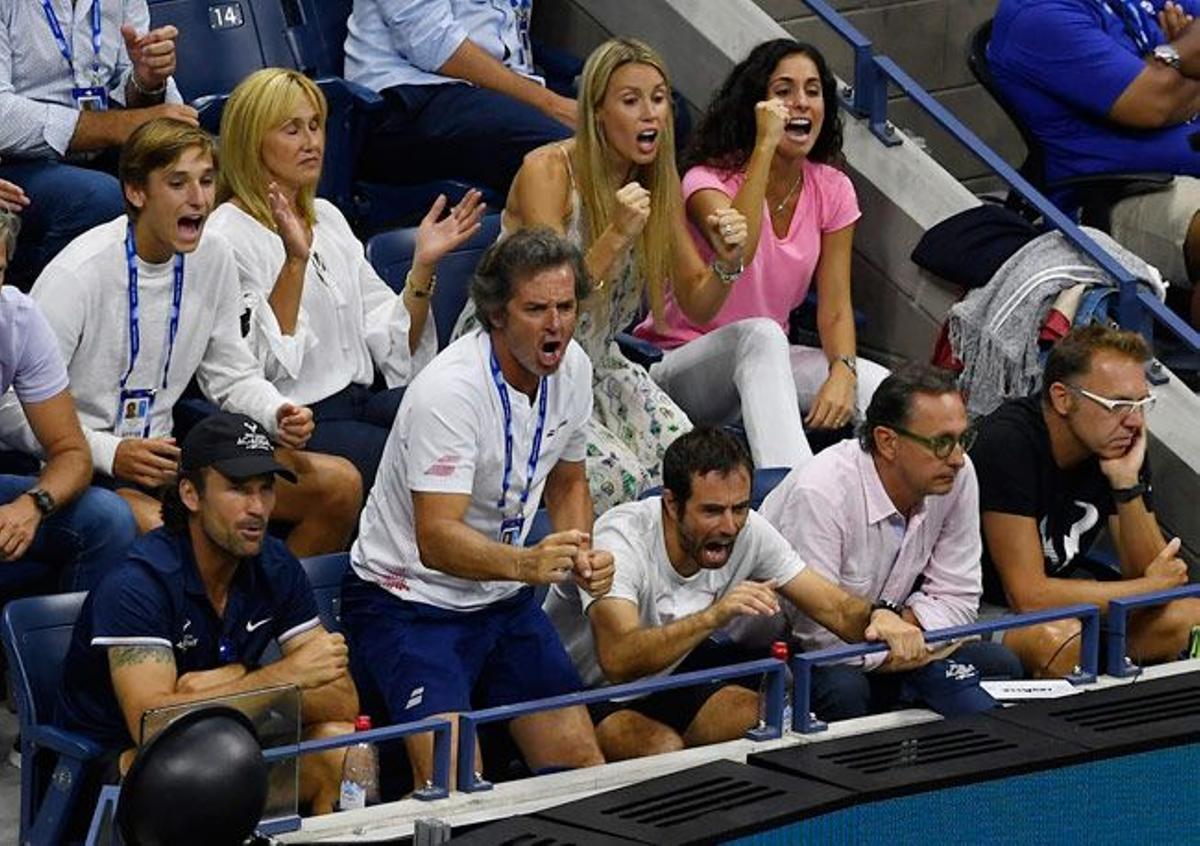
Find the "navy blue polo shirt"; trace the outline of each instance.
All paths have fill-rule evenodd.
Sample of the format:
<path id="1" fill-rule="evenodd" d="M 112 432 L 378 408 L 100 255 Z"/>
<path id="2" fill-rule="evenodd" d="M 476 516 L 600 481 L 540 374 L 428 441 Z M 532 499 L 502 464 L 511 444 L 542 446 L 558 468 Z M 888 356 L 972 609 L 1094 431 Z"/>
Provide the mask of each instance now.
<path id="1" fill-rule="evenodd" d="M 59 699 L 58 723 L 112 749 L 125 749 L 135 744 L 128 731 L 112 685 L 106 650 L 115 646 L 164 646 L 172 649 L 178 675 L 241 662 L 249 671 L 257 668 L 264 651 L 272 640 L 281 642 L 320 625 L 316 603 L 301 565 L 279 540 L 268 536 L 258 557 L 243 559 L 236 570 L 222 618 L 217 615 L 208 598 L 186 535 L 159 529 L 140 538 L 131 548 L 125 562 L 104 577 L 86 599 L 76 624 L 64 666 L 64 680 Z"/>

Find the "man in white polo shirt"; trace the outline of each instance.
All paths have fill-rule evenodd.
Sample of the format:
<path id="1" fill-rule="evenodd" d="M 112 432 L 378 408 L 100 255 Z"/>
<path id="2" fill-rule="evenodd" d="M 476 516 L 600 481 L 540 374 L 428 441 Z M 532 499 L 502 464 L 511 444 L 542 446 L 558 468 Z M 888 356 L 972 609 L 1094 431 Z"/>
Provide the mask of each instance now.
<path id="1" fill-rule="evenodd" d="M 459 339 L 427 366 L 409 386 L 385 448 L 351 554 L 354 573 L 344 585 L 342 610 L 356 677 L 382 696 L 386 720 L 397 723 L 574 692 L 583 686 L 551 624 L 536 603 L 533 587 L 573 579 L 592 595 L 605 594 L 612 579 L 612 556 L 589 547 L 592 508 L 584 469 L 586 425 L 591 413 L 591 363 L 573 339 L 578 303 L 591 290 L 578 250 L 548 229 L 521 230 L 490 249 L 480 263 L 471 293 L 484 327 Z M 514 719 L 509 730 L 531 769 L 586 766 L 603 762 L 585 708 L 576 707 Z M 427 735 L 407 739 L 415 782 L 422 785 L 432 775 L 432 738 Z M 543 495 L 555 531 L 532 548 L 521 546 Z"/>
<path id="2" fill-rule="evenodd" d="M 776 615 L 780 609 L 777 592 L 848 640 L 886 640 L 895 665 L 921 660 L 926 653 L 920 631 L 890 611 L 848 593 L 816 573 L 762 517 L 750 510 L 752 462 L 742 445 L 720 429 L 701 427 L 672 442 L 663 457 L 664 495 L 616 506 L 596 520 L 596 540 L 615 556 L 615 576 L 609 594 L 596 598 L 559 583 L 551 588 L 545 606 L 586 683 L 597 685 L 710 668 L 745 658 L 711 637 L 736 621 Z M 736 739 L 758 720 L 758 677 L 664 691 L 635 699 L 604 703 L 591 709 L 606 760 L 619 760 Z"/>

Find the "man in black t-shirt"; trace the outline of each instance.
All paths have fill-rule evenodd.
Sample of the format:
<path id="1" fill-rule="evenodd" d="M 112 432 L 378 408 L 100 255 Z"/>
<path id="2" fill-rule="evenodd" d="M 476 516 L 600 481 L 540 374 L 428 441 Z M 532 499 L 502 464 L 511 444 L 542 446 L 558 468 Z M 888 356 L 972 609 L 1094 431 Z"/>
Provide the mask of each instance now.
<path id="1" fill-rule="evenodd" d="M 1040 396 L 1011 400 L 984 418 L 972 456 L 979 479 L 984 545 L 985 600 L 1007 604 L 1019 612 L 1090 602 L 1106 610 L 1109 599 L 1179 586 L 1187 581 L 1187 566 L 1176 557 L 1178 541 L 1166 542 L 1153 514 L 1146 457 L 1146 415 L 1154 400 L 1144 376 L 1147 347 L 1138 334 L 1096 326 L 1073 330 L 1052 351 L 1046 364 Z M 1200 623 L 1200 600 L 1186 599 L 1134 615 L 1130 623 L 1130 654 L 1139 662 L 1172 659 L 1186 646 L 1192 624 Z M 1078 663 L 1078 622 L 1066 621 L 1011 632 L 1005 641 L 1034 675 L 1062 675 Z M 1076 577 L 1080 560 L 1106 525 L 1117 549 L 1121 569 L 1110 582 Z"/>

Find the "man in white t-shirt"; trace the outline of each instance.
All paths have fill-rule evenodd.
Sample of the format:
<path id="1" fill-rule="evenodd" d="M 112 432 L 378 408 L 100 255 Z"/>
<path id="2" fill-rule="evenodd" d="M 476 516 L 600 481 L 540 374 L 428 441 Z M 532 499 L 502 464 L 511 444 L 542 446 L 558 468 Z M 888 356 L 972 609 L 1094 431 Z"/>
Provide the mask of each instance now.
<path id="1" fill-rule="evenodd" d="M 548 229 L 522 230 L 491 248 L 482 259 L 470 292 L 484 326 L 447 347 L 409 386 L 386 445 L 350 557 L 355 575 L 344 584 L 342 609 L 356 677 L 381 694 L 387 721 L 397 723 L 574 692 L 583 686 L 554 629 L 535 601 L 533 587 L 572 579 L 591 596 L 604 595 L 612 579 L 612 556 L 591 549 L 592 507 L 585 474 L 586 425 L 591 413 L 591 363 L 573 339 L 578 303 L 591 290 L 579 251 Z M 586 766 L 603 762 L 585 708 L 576 707 L 515 718 L 509 730 L 531 769 Z M 425 735 L 406 739 L 416 785 L 432 776 L 432 737 Z M 543 495 L 555 531 L 531 549 L 522 546 Z"/>
<path id="2" fill-rule="evenodd" d="M 729 655 L 709 638 L 739 618 L 776 615 L 780 609 L 777 592 L 847 641 L 886 640 L 896 666 L 920 660 L 926 652 L 921 631 L 891 611 L 849 594 L 808 567 L 780 534 L 750 508 L 752 462 L 740 443 L 720 429 L 701 427 L 673 442 L 663 457 L 663 495 L 617 506 L 600 517 L 595 526 L 596 543 L 614 554 L 615 576 L 608 594 L 597 598 L 561 584 L 552 587 L 545 606 L 587 684 L 619 683 L 730 663 Z M 592 708 L 601 747 L 607 760 L 619 760 L 736 739 L 758 721 L 757 677 L 746 687 L 739 681 L 672 690 Z"/>
<path id="3" fill-rule="evenodd" d="M 301 451 L 313 429 L 311 410 L 293 404 L 269 383 L 240 334 L 242 302 L 234 257 L 227 243 L 213 233 L 200 238 L 214 199 L 214 141 L 204 131 L 181 121 L 162 118 L 145 123 L 131 135 L 122 150 L 119 170 L 129 213 L 88 231 L 71 242 L 43 271 L 31 291 L 58 340 L 96 472 L 95 483 L 115 489 L 130 505 L 142 532 L 161 525 L 158 492 L 175 481 L 180 453 L 173 436 L 175 405 L 194 376 L 207 399 L 225 410 L 243 413 L 261 423 L 284 448 L 279 457 L 298 477 L 298 482 L 280 484 L 275 518 L 292 525 L 287 544 L 297 557 L 345 549 L 361 502 L 361 484 L 356 470 L 346 460 Z M 15 398 L 0 400 L 0 439 L 35 455 L 41 451 Z"/>

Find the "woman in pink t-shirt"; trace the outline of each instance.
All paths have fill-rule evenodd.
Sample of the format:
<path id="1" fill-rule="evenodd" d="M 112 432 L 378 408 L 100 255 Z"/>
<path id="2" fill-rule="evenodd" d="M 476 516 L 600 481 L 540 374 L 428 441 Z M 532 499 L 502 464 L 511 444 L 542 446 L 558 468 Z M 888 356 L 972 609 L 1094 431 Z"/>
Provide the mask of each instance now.
<path id="1" fill-rule="evenodd" d="M 695 324 L 668 298 L 663 326 L 646 319 L 635 333 L 667 350 L 650 374 L 695 421 L 722 424 L 742 419 L 757 466 L 795 466 L 811 455 L 803 429 L 836 429 L 852 422 L 889 371 L 874 362 L 858 359 L 850 291 L 850 262 L 854 225 L 860 215 L 853 186 L 845 174 L 831 164 L 840 160 L 842 135 L 834 78 L 817 49 L 786 38 L 760 44 L 736 67 L 714 97 L 683 161 L 688 168 L 682 183 L 691 236 L 705 258 L 712 254 L 705 227 L 696 225 L 717 209 L 735 207 L 745 216 L 749 231 L 744 247 L 746 266 L 715 318 L 705 324 Z M 818 296 L 818 326 L 822 348 L 788 345 L 788 314 L 805 299 L 815 278 Z"/>

